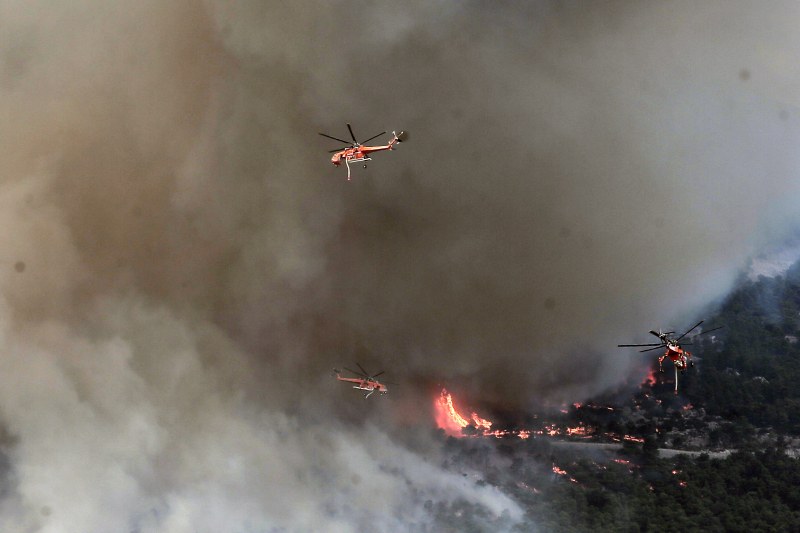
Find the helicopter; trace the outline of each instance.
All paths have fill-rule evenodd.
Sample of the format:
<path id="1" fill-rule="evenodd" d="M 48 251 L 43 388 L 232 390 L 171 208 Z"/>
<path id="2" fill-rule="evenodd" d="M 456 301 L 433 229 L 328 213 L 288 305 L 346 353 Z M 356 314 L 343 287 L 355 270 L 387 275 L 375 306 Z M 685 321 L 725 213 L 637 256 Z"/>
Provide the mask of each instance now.
<path id="1" fill-rule="evenodd" d="M 389 391 L 385 384 L 380 382 L 375 378 L 384 373 L 384 370 L 373 375 L 368 374 L 359 363 L 355 363 L 361 371 L 359 372 L 345 368 L 343 369 L 359 377 L 342 377 L 339 369 L 333 369 L 336 378 L 340 381 L 354 383 L 353 388 L 360 390 L 365 391 L 365 399 L 377 391 L 381 394 L 385 394 Z"/>
<path id="2" fill-rule="evenodd" d="M 693 344 L 678 342 L 704 322 L 703 319 L 677 338 L 669 337 L 676 333 L 673 331 L 666 332 L 650 330 L 649 333 L 659 338 L 660 343 L 638 344 L 621 344 L 617 347 L 646 347 L 646 349 L 640 350 L 640 353 L 656 350 L 662 348 L 666 349 L 665 353 L 659 357 L 658 361 L 659 365 L 659 372 L 663 373 L 664 371 L 662 363 L 667 357 L 673 362 L 675 371 L 675 394 L 677 394 L 678 388 L 678 370 L 682 373 L 689 367 L 694 367 L 694 362 L 690 360 L 692 354 L 688 351 L 682 347 Z M 703 335 L 722 328 L 725 326 L 721 326 L 701 332 L 697 335 Z"/>
<path id="3" fill-rule="evenodd" d="M 393 131 L 393 136 L 386 145 L 374 146 L 365 146 L 366 143 L 386 133 L 385 131 L 371 137 L 365 141 L 361 142 L 357 141 L 351 126 L 348 122 L 347 127 L 352 138 L 352 142 L 337 138 L 320 132 L 319 135 L 344 143 L 349 146 L 328 151 L 333 154 L 331 160 L 332 164 L 338 167 L 344 159 L 348 170 L 347 178 L 349 182 L 351 178 L 350 163 L 364 162 L 363 167 L 367 168 L 366 161 L 371 161 L 370 154 L 374 152 L 389 150 L 393 150 L 396 144 L 407 140 L 408 136 L 407 132 L 401 131 L 399 134 Z"/>

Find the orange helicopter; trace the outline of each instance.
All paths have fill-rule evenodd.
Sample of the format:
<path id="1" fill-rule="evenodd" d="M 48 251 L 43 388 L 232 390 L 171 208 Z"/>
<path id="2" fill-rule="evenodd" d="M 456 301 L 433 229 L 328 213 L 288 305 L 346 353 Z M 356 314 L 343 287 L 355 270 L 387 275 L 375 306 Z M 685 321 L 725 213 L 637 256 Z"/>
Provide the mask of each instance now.
<path id="1" fill-rule="evenodd" d="M 358 372 L 345 368 L 349 372 L 359 377 L 341 377 L 341 371 L 337 369 L 332 369 L 337 380 L 352 383 L 354 383 L 353 388 L 359 390 L 366 391 L 365 399 L 377 391 L 381 394 L 385 394 L 389 391 L 385 384 L 378 381 L 375 377 L 382 375 L 384 371 L 379 372 L 373 375 L 368 374 L 359 363 L 355 363 L 362 372 Z"/>
<path id="2" fill-rule="evenodd" d="M 694 367 L 694 362 L 690 360 L 692 354 L 688 351 L 683 349 L 683 346 L 691 345 L 693 343 L 679 343 L 680 340 L 702 324 L 705 320 L 702 320 L 678 337 L 673 339 L 670 335 L 676 333 L 672 331 L 665 332 L 650 330 L 650 333 L 660 339 L 660 343 L 640 344 L 622 344 L 617 347 L 649 347 L 639 352 L 641 353 L 659 349 L 666 348 L 665 353 L 659 357 L 658 361 L 659 365 L 659 372 L 664 373 L 662 363 L 667 357 L 673 362 L 675 371 L 675 394 L 677 394 L 678 388 L 678 371 L 684 372 L 687 367 Z M 697 335 L 703 335 L 720 329 L 725 326 L 721 326 L 701 332 Z"/>
<path id="3" fill-rule="evenodd" d="M 328 151 L 333 154 L 331 160 L 332 164 L 338 167 L 344 159 L 348 170 L 347 180 L 351 180 L 351 176 L 350 163 L 364 162 L 363 168 L 367 168 L 366 161 L 372 160 L 369 156 L 371 153 L 380 151 L 393 150 L 396 144 L 407 140 L 408 134 L 402 131 L 399 134 L 394 132 L 387 145 L 373 146 L 365 146 L 364 144 L 386 133 L 382 132 L 362 142 L 357 141 L 350 124 L 347 122 L 347 127 L 350 133 L 352 139 L 352 143 L 320 132 L 319 135 L 344 143 L 351 146 L 336 149 Z"/>

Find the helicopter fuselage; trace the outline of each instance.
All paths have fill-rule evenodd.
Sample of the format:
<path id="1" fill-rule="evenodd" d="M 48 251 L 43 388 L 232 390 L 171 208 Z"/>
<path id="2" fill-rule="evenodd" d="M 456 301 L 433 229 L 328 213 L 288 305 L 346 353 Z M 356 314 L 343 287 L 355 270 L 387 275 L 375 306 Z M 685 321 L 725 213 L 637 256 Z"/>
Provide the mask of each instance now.
<path id="1" fill-rule="evenodd" d="M 668 357 L 675 365 L 678 368 L 682 370 L 685 369 L 688 363 L 688 357 L 691 357 L 691 353 L 685 350 L 677 343 L 669 341 L 665 343 L 666 349 L 664 356 L 659 361 L 660 363 L 663 359 Z"/>
<path id="2" fill-rule="evenodd" d="M 372 379 L 352 378 L 342 377 L 338 375 L 335 377 L 340 381 L 348 382 L 354 384 L 352 388 L 354 389 L 373 392 L 376 391 L 384 394 L 388 392 L 388 388 L 384 384 Z"/>
<path id="3" fill-rule="evenodd" d="M 333 154 L 331 161 L 333 165 L 338 166 L 342 163 L 343 159 L 347 163 L 371 160 L 369 154 L 373 152 L 389 150 L 393 150 L 393 145 L 373 146 L 360 146 L 347 148 Z"/>

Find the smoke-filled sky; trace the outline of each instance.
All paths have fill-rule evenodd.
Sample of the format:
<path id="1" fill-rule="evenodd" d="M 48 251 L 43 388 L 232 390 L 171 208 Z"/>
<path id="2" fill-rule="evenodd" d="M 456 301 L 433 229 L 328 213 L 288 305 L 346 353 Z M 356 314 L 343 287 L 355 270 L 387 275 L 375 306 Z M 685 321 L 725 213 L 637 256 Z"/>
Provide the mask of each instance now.
<path id="1" fill-rule="evenodd" d="M 425 502 L 472 502 L 509 524 L 523 517 L 509 497 L 442 470 L 428 410 L 436 383 L 460 387 L 476 402 L 522 410 L 546 401 L 577 401 L 622 382 L 643 365 L 638 355 L 615 348 L 618 342 L 645 342 L 649 328 L 690 326 L 704 308 L 723 295 L 751 256 L 795 234 L 800 224 L 800 151 L 800 6 L 793 2 L 686 2 L 273 1 L 159 0 L 56 2 L 0 0 L 0 417 L 6 461 L 0 503 L 0 530 L 12 532 L 113 532 L 417 531 L 432 523 Z M 316 132 L 346 137 L 345 121 L 363 138 L 386 129 L 412 133 L 396 152 L 376 154 L 367 171 L 356 166 L 352 182 L 330 164 L 326 151 L 338 147 Z M 330 369 L 357 361 L 399 383 L 387 397 L 364 399 L 330 376 Z"/>

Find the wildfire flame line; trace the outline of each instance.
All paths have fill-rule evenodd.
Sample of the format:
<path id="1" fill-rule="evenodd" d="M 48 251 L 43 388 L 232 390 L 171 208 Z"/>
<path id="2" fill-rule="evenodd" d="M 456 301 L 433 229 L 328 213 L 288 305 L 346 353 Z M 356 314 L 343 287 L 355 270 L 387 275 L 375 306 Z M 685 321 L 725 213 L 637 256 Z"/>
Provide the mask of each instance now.
<path id="1" fill-rule="evenodd" d="M 444 430 L 449 436 L 459 437 L 463 436 L 462 429 L 472 425 L 485 434 L 491 431 L 492 422 L 477 415 L 478 414 L 473 411 L 468 419 L 461 415 L 456 409 L 453 403 L 452 395 L 443 388 L 435 403 L 435 408 L 437 425 Z"/>
<path id="2" fill-rule="evenodd" d="M 597 436 L 616 442 L 628 441 L 640 444 L 644 443 L 644 438 L 627 434 L 597 433 L 596 429 L 581 422 L 575 427 L 570 427 L 554 423 L 545 425 L 540 429 L 520 429 L 516 430 L 492 429 L 493 424 L 490 420 L 480 417 L 476 412 L 472 412 L 468 417 L 460 414 L 455 405 L 452 394 L 443 388 L 438 396 L 434 400 L 434 413 L 437 426 L 449 436 L 459 438 L 468 436 L 477 437 L 493 437 L 497 438 L 516 437 L 525 440 L 533 436 L 565 437 L 573 439 L 590 439 Z M 599 406 L 591 404 L 588 408 L 597 409 L 601 408 L 615 411 L 612 407 Z M 585 407 L 580 403 L 576 403 L 571 406 L 577 410 Z M 468 427 L 472 427 L 475 431 L 465 433 L 463 430 Z"/>

